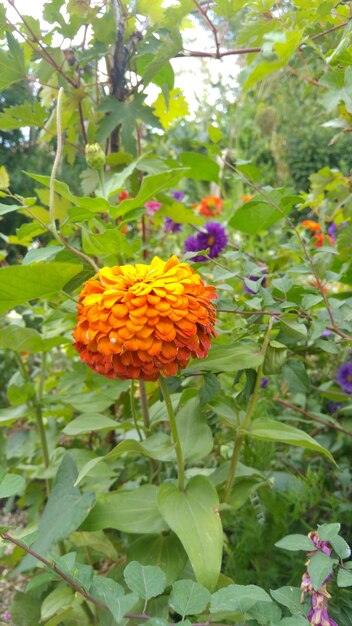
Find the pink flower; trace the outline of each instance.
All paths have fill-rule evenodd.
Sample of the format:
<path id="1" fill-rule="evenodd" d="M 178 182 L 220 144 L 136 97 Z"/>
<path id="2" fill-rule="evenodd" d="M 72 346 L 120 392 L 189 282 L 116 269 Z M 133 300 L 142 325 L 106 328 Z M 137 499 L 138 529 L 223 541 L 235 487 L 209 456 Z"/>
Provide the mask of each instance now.
<path id="1" fill-rule="evenodd" d="M 12 616 L 10 612 L 7 610 L 5 610 L 1 615 L 1 619 L 6 622 L 10 622 L 12 620 Z"/>
<path id="2" fill-rule="evenodd" d="M 156 201 L 153 200 L 146 202 L 145 205 L 144 205 L 147 210 L 145 215 L 152 216 L 160 209 L 161 205 L 162 207 L 161 203 L 160 203 Z"/>

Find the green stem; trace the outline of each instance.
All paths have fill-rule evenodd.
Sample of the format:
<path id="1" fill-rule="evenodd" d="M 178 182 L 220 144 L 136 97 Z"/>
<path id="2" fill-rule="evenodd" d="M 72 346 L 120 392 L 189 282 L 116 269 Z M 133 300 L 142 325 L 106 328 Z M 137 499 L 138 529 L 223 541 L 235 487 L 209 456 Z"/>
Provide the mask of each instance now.
<path id="1" fill-rule="evenodd" d="M 134 394 L 135 390 L 134 385 L 134 381 L 135 380 L 131 379 L 130 392 L 130 401 L 131 413 L 135 427 L 137 431 L 139 439 L 141 442 L 143 440 L 143 436 L 141 431 L 139 427 L 136 413 L 135 400 Z"/>
<path id="2" fill-rule="evenodd" d="M 270 317 L 268 327 L 263 342 L 261 350 L 261 354 L 263 358 L 262 364 L 258 368 L 256 379 L 252 395 L 244 418 L 237 431 L 235 438 L 233 452 L 231 462 L 224 493 L 223 501 L 227 502 L 233 486 L 241 450 L 245 435 L 245 432 L 251 420 L 258 398 L 262 376 L 263 376 L 263 367 L 266 350 L 269 344 L 271 331 L 274 318 Z"/>
<path id="3" fill-rule="evenodd" d="M 108 199 L 106 198 L 105 179 L 105 173 L 103 168 L 102 168 L 98 170 L 97 170 L 102 194 L 104 199 Z"/>
<path id="4" fill-rule="evenodd" d="M 141 407 L 143 417 L 144 427 L 147 435 L 150 431 L 150 420 L 146 390 L 145 383 L 143 380 L 139 380 L 139 388 Z"/>
<path id="5" fill-rule="evenodd" d="M 178 468 L 178 486 L 180 491 L 184 491 L 184 461 L 182 449 L 179 437 L 173 408 L 170 396 L 165 379 L 160 376 L 159 380 L 159 384 L 166 406 L 168 414 L 173 440 L 175 444 L 175 448 L 176 452 Z"/>

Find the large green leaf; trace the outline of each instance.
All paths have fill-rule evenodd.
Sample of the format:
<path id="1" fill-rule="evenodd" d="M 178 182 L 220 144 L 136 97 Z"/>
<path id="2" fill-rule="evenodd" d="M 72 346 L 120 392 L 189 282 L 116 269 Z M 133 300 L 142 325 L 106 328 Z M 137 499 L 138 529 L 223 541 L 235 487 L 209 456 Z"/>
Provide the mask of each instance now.
<path id="1" fill-rule="evenodd" d="M 0 498 L 7 498 L 16 495 L 20 493 L 24 490 L 25 484 L 24 477 L 16 474 L 9 474 L 11 473 L 3 475 L 2 477 L 0 473 Z M 0 467 L 0 472 L 2 471 Z"/>
<path id="2" fill-rule="evenodd" d="M 176 185 L 179 181 L 189 170 L 185 168 L 179 168 L 175 169 L 169 170 L 160 173 L 151 175 L 144 177 L 138 193 L 136 197 L 131 199 L 127 199 L 114 208 L 111 209 L 111 214 L 114 218 L 123 216 L 130 211 L 144 206 L 147 201 L 151 199 L 157 194 L 171 188 Z"/>
<path id="3" fill-rule="evenodd" d="M 271 603 L 272 601 L 269 595 L 264 590 L 257 586 L 253 585 L 242 585 L 234 584 L 223 588 L 214 593 L 211 600 L 210 613 L 221 614 L 225 616 L 228 614 L 244 614 L 254 606 L 258 602 L 266 602 Z"/>
<path id="4" fill-rule="evenodd" d="M 199 396 L 189 399 L 182 408 L 177 412 L 176 419 L 179 436 L 183 453 L 185 460 L 192 463 L 202 458 L 211 452 L 213 445 L 212 432 L 200 410 L 199 400 Z"/>
<path id="5" fill-rule="evenodd" d="M 119 623 L 123 620 L 123 616 L 132 609 L 139 599 L 137 593 L 130 593 L 125 595 L 123 587 L 110 578 L 99 576 L 95 576 L 89 592 L 94 598 L 102 602 L 107 606 L 117 622 Z"/>
<path id="6" fill-rule="evenodd" d="M 168 529 L 167 525 L 160 514 L 157 504 L 157 487 L 153 485 L 146 485 L 132 490 L 123 490 L 99 496 L 96 505 L 84 523 L 83 529 L 91 531 L 101 530 L 107 528 L 114 528 L 123 532 L 133 533 L 154 534 L 160 533 Z"/>
<path id="7" fill-rule="evenodd" d="M 165 520 L 181 541 L 189 558 L 198 581 L 211 590 L 215 588 L 220 572 L 222 555 L 223 535 L 221 522 L 218 510 L 219 502 L 217 493 L 211 482 L 205 476 L 194 476 L 189 482 L 184 492 L 180 492 L 175 485 L 167 483 L 162 484 L 159 489 L 158 498 L 158 505 Z"/>
<path id="8" fill-rule="evenodd" d="M 261 231 L 266 230 L 276 222 L 289 214 L 292 208 L 301 198 L 297 196 L 285 196 L 283 190 L 277 189 L 271 191 L 267 191 L 267 195 L 278 208 L 272 205 L 269 200 L 257 196 L 253 199 L 239 207 L 229 222 L 229 226 L 242 232 L 253 235 Z"/>
<path id="9" fill-rule="evenodd" d="M 322 552 L 316 552 L 310 559 L 307 567 L 308 573 L 312 583 L 312 585 L 315 590 L 318 590 L 323 583 L 328 577 L 332 571 L 333 567 L 333 560 L 326 554 Z"/>
<path id="10" fill-rule="evenodd" d="M 210 371 L 217 372 L 228 371 L 232 372 L 250 368 L 256 369 L 263 361 L 263 356 L 261 355 L 259 346 L 253 342 L 243 342 L 230 344 L 213 346 L 205 359 L 194 359 L 190 365 L 184 371 L 185 375 L 192 372 L 199 371 Z"/>
<path id="11" fill-rule="evenodd" d="M 116 429 L 117 423 L 110 418 L 98 413 L 85 413 L 76 418 L 65 427 L 63 431 L 67 436 L 74 436 L 86 433 L 91 433 L 92 431 L 111 430 Z"/>
<path id="12" fill-rule="evenodd" d="M 45 108 L 41 106 L 39 102 L 35 101 L 27 101 L 22 104 L 5 108 L 0 114 L 0 130 L 11 130 L 23 127 L 30 126 L 42 127 L 44 124 L 47 117 L 47 112 Z"/>
<path id="13" fill-rule="evenodd" d="M 303 550 L 306 551 L 314 551 L 315 548 L 312 540 L 308 536 L 299 534 L 293 534 L 287 536 L 275 543 L 276 547 L 291 551 Z"/>
<path id="14" fill-rule="evenodd" d="M 335 462 L 330 452 L 322 446 L 309 435 L 301 430 L 284 423 L 268 419 L 257 419 L 252 422 L 248 435 L 257 439 L 267 441 L 280 442 L 312 450 L 325 455 L 333 462 Z"/>
<path id="15" fill-rule="evenodd" d="M 188 175 L 189 179 L 218 182 L 219 178 L 220 166 L 212 159 L 202 154 L 194 152 L 182 152 L 180 155 L 180 160 L 183 166 L 190 168 Z"/>
<path id="16" fill-rule="evenodd" d="M 2 49 L 0 51 L 0 91 L 2 91 L 12 84 L 25 78 L 25 63 L 23 51 L 19 43 L 11 33 L 7 32 L 6 34 L 9 51 L 6 51 Z"/>
<path id="17" fill-rule="evenodd" d="M 128 560 L 137 560 L 143 565 L 157 565 L 165 572 L 167 585 L 171 584 L 179 577 L 187 562 L 187 556 L 183 547 L 176 535 L 173 533 L 160 533 L 162 534 L 149 536 L 143 535 L 131 544 L 128 549 Z"/>
<path id="18" fill-rule="evenodd" d="M 54 263 L 38 263 L 26 266 L 9 266 L 0 269 L 0 313 L 3 313 L 17 306 L 38 298 L 49 298 L 59 293 L 66 283 L 82 270 L 82 266 L 78 264 L 52 262 Z"/>
<path id="19" fill-rule="evenodd" d="M 39 332 L 31 328 L 23 327 L 13 324 L 0 329 L 0 349 L 6 349 L 18 352 L 38 352 L 50 350 L 54 347 L 62 344 L 68 342 L 68 340 L 59 336 L 46 339 L 41 336 Z"/>
<path id="20" fill-rule="evenodd" d="M 57 180 L 55 182 L 55 192 L 78 207 L 84 208 L 93 213 L 104 212 L 108 214 L 113 207 L 107 200 L 101 197 L 85 197 L 75 196 L 70 190 L 67 184 Z M 48 188 L 50 187 L 50 178 L 51 177 L 28 172 L 23 172 L 28 176 Z"/>
<path id="21" fill-rule="evenodd" d="M 47 556 L 53 545 L 62 540 L 79 527 L 84 520 L 95 503 L 95 494 L 87 492 L 82 495 L 80 491 L 74 484 L 77 477 L 77 470 L 74 462 L 71 456 L 67 453 L 64 457 L 58 471 L 55 484 L 51 492 L 39 522 L 38 533 L 38 538 L 31 547 L 42 556 Z M 26 571 L 35 567 L 38 563 L 35 558 L 30 555 L 26 555 L 22 561 L 18 569 L 20 571 Z"/>

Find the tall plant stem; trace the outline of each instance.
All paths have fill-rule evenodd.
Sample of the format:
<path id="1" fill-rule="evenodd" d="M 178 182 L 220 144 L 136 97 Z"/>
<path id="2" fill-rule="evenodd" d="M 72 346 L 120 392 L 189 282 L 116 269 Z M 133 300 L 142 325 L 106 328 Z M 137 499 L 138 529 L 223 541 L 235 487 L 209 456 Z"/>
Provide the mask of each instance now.
<path id="1" fill-rule="evenodd" d="M 258 398 L 263 371 L 263 365 L 266 351 L 269 344 L 271 330 L 274 318 L 270 317 L 268 327 L 263 342 L 261 350 L 261 354 L 263 358 L 263 362 L 259 367 L 257 373 L 253 392 L 248 405 L 247 411 L 236 433 L 232 457 L 226 484 L 223 501 L 226 503 L 230 495 L 235 477 L 241 450 L 245 435 L 245 432 L 251 420 Z"/>
<path id="2" fill-rule="evenodd" d="M 143 417 L 144 427 L 147 435 L 149 433 L 150 429 L 150 420 L 146 390 L 145 383 L 143 380 L 139 380 L 139 388 L 141 407 Z"/>
<path id="3" fill-rule="evenodd" d="M 175 444 L 175 448 L 176 452 L 178 468 L 178 486 L 180 491 L 183 491 L 184 487 L 184 461 L 182 449 L 179 437 L 173 408 L 170 396 L 165 379 L 160 376 L 159 380 L 159 384 L 166 406 L 168 414 L 173 440 Z"/>
<path id="4" fill-rule="evenodd" d="M 131 379 L 130 392 L 130 401 L 131 413 L 136 430 L 138 434 L 139 440 L 141 441 L 143 440 L 143 436 L 141 431 L 139 427 L 136 413 L 135 400 L 134 394 L 135 392 L 134 381 L 135 380 Z"/>

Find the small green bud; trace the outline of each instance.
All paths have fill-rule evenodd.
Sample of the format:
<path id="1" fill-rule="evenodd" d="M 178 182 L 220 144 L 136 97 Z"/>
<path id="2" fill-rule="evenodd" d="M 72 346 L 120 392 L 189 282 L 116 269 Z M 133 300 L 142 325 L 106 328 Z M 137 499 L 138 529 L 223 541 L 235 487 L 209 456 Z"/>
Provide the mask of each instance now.
<path id="1" fill-rule="evenodd" d="M 105 154 L 98 142 L 94 144 L 87 144 L 85 148 L 86 160 L 88 166 L 93 169 L 98 170 L 104 166 L 105 162 Z"/>

